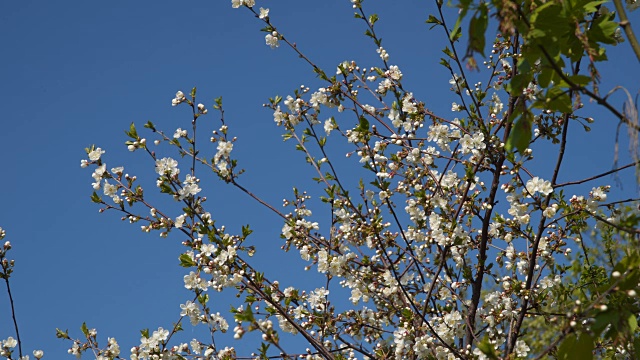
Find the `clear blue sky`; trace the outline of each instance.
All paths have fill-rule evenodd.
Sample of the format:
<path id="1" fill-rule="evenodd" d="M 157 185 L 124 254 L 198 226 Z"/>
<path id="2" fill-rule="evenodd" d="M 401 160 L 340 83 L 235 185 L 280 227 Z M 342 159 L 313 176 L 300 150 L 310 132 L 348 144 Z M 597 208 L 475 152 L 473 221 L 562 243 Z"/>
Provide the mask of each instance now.
<path id="1" fill-rule="evenodd" d="M 189 298 L 188 292 L 180 290 L 185 271 L 177 266 L 181 237 L 158 238 L 157 234 L 141 234 L 138 226 L 119 221 L 115 213 L 99 214 L 89 199 L 91 192 L 91 170 L 79 168 L 85 147 L 95 144 L 108 152 L 103 156 L 109 167 L 123 165 L 126 171 L 154 184 L 153 164 L 142 154 L 127 152 L 123 131 L 132 121 L 141 125 L 149 119 L 168 132 L 189 125 L 189 111 L 170 106 L 174 92 L 198 86 L 199 100 L 209 107 L 215 97 L 223 95 L 230 132 L 239 138 L 233 152 L 248 171 L 242 182 L 275 205 L 291 195 L 290 188 L 308 179 L 309 171 L 288 143 L 283 143 L 270 111 L 261 108 L 270 96 L 290 94 L 298 85 L 321 86 L 308 67 L 284 46 L 274 50 L 265 45 L 262 24 L 245 9 L 231 9 L 231 1 L 115 1 L 100 3 L 74 0 L 64 2 L 38 1 L 17 1 L 0 3 L 0 33 L 3 48 L 0 65 L 0 223 L 15 248 L 10 252 L 17 264 L 12 283 L 25 351 L 44 348 L 46 359 L 64 358 L 69 344 L 55 338 L 55 328 L 70 329 L 76 336 L 83 321 L 96 328 L 104 345 L 107 336 L 116 336 L 125 354 L 138 342 L 140 328 L 166 326 L 178 319 L 179 305 Z M 390 63 L 399 65 L 405 76 L 404 85 L 436 112 L 448 117 L 455 95 L 447 91 L 449 76 L 438 63 L 444 45 L 440 31 L 429 31 L 424 21 L 435 9 L 433 3 L 413 0 L 382 7 L 375 1 L 365 3 L 365 8 L 382 16 L 377 31 L 391 55 Z M 270 8 L 272 21 L 312 59 L 330 74 L 342 60 L 355 60 L 366 66 L 380 66 L 373 42 L 363 36 L 363 24 L 354 19 L 350 2 L 278 0 L 256 4 Z M 203 185 L 213 213 L 232 230 L 249 222 L 256 231 L 252 238 L 265 248 L 261 262 L 278 275 L 300 264 L 277 252 L 281 221 L 239 192 L 217 181 Z M 615 121 L 609 114 L 597 111 L 593 134 L 575 139 L 563 180 L 572 180 L 611 169 Z M 636 92 L 640 70 L 626 42 L 611 51 L 612 64 L 602 69 L 603 92 L 618 84 Z M 0 339 L 11 335 L 6 293 L 0 290 Z M 637 196 L 631 170 L 622 190 L 611 200 Z M 626 142 L 622 143 L 620 164 L 627 163 Z M 227 310 L 232 299 L 222 298 L 220 312 Z M 639 13 L 630 13 L 631 19 L 640 30 Z M 291 279 L 294 284 L 306 279 L 303 274 Z M 540 154 L 554 162 L 555 154 Z M 213 113 L 205 121 L 218 121 Z M 188 339 L 192 330 L 186 325 Z"/>

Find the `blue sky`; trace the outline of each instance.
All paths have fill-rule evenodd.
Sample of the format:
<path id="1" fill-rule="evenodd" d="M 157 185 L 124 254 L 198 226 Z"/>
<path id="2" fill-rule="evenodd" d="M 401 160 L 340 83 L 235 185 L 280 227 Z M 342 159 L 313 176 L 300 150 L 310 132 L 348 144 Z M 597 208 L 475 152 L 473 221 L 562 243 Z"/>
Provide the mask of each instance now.
<path id="1" fill-rule="evenodd" d="M 144 155 L 126 151 L 124 131 L 132 121 L 140 125 L 150 120 L 169 133 L 190 123 L 188 110 L 170 106 L 174 92 L 198 86 L 199 101 L 211 106 L 214 97 L 223 96 L 227 122 L 233 135 L 240 137 L 233 151 L 246 170 L 242 183 L 275 205 L 290 195 L 292 186 L 308 182 L 310 171 L 289 143 L 283 143 L 270 111 L 262 107 L 269 97 L 291 94 L 299 85 L 322 86 L 307 66 L 288 48 L 271 49 L 265 44 L 260 22 L 245 9 L 232 9 L 230 1 L 189 1 L 117 1 L 102 3 L 80 1 L 53 2 L 47 1 L 3 2 L 0 6 L 0 31 L 4 51 L 0 59 L 0 221 L 14 247 L 10 254 L 16 261 L 16 272 L 11 279 L 24 350 L 44 349 L 47 358 L 62 358 L 70 344 L 55 339 L 55 328 L 70 329 L 76 336 L 83 321 L 98 329 L 100 341 L 116 335 L 125 353 L 138 342 L 140 328 L 167 326 L 178 319 L 179 307 L 189 296 L 180 289 L 185 271 L 177 266 L 181 238 L 142 234 L 137 226 L 122 222 L 115 213 L 99 214 L 91 201 L 91 171 L 79 167 L 85 147 L 95 144 L 108 152 L 103 156 L 109 167 L 121 165 L 154 188 L 153 164 Z M 365 2 L 367 11 L 381 14 L 377 30 L 391 56 L 390 63 L 399 65 L 405 76 L 404 84 L 433 111 L 448 117 L 455 95 L 447 90 L 449 76 L 438 63 L 444 43 L 440 31 L 430 31 L 424 21 L 435 10 L 434 3 L 414 0 L 394 2 L 393 7 Z M 271 20 L 315 62 L 329 73 L 343 60 L 355 60 L 365 66 L 380 66 L 373 42 L 363 36 L 363 24 L 354 19 L 350 1 L 314 1 L 277 0 L 257 3 L 271 9 Z M 266 250 L 259 261 L 274 273 L 289 272 L 298 262 L 278 252 L 281 221 L 237 191 L 216 180 L 202 187 L 209 198 L 210 211 L 231 229 L 249 222 L 256 231 L 252 238 Z M 572 180 L 611 169 L 616 121 L 606 113 L 597 110 L 593 133 L 574 139 L 562 180 Z M 636 92 L 640 69 L 626 42 L 610 51 L 612 63 L 602 68 L 603 92 L 617 84 Z M 0 292 L 0 338 L 11 336 L 6 293 Z M 631 170 L 623 178 L 624 188 L 615 190 L 616 200 L 637 195 Z M 555 153 L 541 153 L 541 163 L 555 160 Z M 220 311 L 227 310 L 234 299 L 222 298 Z M 629 163 L 623 139 L 620 164 Z M 291 280 L 298 283 L 309 280 L 302 273 Z M 624 98 L 614 94 L 612 101 L 618 105 Z M 640 20 L 637 13 L 630 13 L 631 22 Z M 211 113 L 206 121 L 217 121 L 217 114 Z"/>

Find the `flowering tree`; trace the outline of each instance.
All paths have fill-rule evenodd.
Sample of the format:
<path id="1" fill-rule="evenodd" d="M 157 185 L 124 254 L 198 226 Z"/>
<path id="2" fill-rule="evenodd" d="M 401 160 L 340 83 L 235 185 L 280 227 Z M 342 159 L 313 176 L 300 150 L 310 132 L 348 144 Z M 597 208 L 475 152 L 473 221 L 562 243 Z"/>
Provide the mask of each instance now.
<path id="1" fill-rule="evenodd" d="M 616 1 L 617 16 L 598 1 L 458 2 L 458 21 L 447 18 L 441 0 L 427 21 L 449 41 L 440 64 L 451 77 L 450 88 L 457 98 L 449 114 L 435 114 L 403 84 L 403 73 L 392 61 L 375 29 L 379 16 L 367 13 L 361 1 L 352 0 L 356 18 L 361 21 L 381 60 L 376 64 L 339 63 L 334 72 L 319 68 L 272 20 L 268 9 L 260 8 L 251 0 L 233 0 L 231 5 L 253 15 L 264 24 L 265 43 L 272 48 L 290 47 L 326 85 L 319 88 L 300 87 L 287 96 L 268 99 L 273 119 L 315 172 L 314 182 L 324 193 L 315 197 L 298 188 L 284 202 L 285 211 L 265 201 L 241 184 L 243 171 L 233 154 L 235 135 L 226 120 L 221 97 L 211 107 L 198 102 L 195 87 L 188 96 L 178 90 L 171 105 L 190 114 L 191 126 L 166 133 L 148 121 L 144 135 L 133 123 L 126 133 L 128 150 L 145 152 L 155 165 L 157 192 L 143 189 L 137 178 L 107 160 L 103 148 L 91 146 L 80 166 L 93 169 L 93 201 L 104 211 L 117 212 L 144 231 L 181 239 L 185 248 L 179 259 L 190 296 L 180 307 L 180 321 L 166 328 L 142 331 L 141 342 L 125 356 L 114 337 L 103 344 L 96 331 L 83 324 L 80 338 L 59 329 L 57 336 L 70 341 L 69 354 L 93 353 L 97 359 L 209 359 L 260 358 L 354 359 L 358 358 L 395 359 L 639 358 L 640 353 L 638 285 L 640 278 L 637 199 L 608 199 L 610 186 L 599 182 L 603 177 L 638 166 L 637 148 L 633 149 L 634 161 L 602 174 L 560 184 L 569 132 L 588 135 L 592 106 L 584 106 L 587 98 L 606 110 L 636 139 L 640 128 L 634 103 L 612 104 L 599 88 L 598 63 L 607 60 L 605 46 L 622 42 L 621 25 L 633 47 L 638 47 L 621 4 Z M 282 219 L 282 257 L 302 257 L 308 270 L 320 273 L 324 282 L 305 288 L 287 286 L 287 279 L 256 266 L 251 257 L 261 249 L 246 244 L 252 231 L 248 225 L 234 233 L 216 220 L 216 208 L 206 201 L 207 187 L 200 181 L 204 172 L 214 173 L 223 183 L 237 188 Z M 228 313 L 214 305 L 217 292 L 234 292 L 242 301 Z M 207 328 L 207 336 L 182 343 L 173 339 L 186 325 Z M 23 358 L 19 337 L 3 340 L 1 355 L 8 359 Z M 12 245 L 8 241 L 0 252 L 2 275 L 8 286 L 13 264 L 5 255 Z M 171 218 L 172 211 L 155 205 L 161 195 L 172 197 L 183 214 Z M 533 155 L 554 148 L 558 158 L 539 162 Z M 487 58 L 486 32 L 495 25 L 497 34 Z M 361 171 L 340 172 L 345 154 Z M 206 128 L 199 119 L 204 116 L 220 118 L 215 129 Z M 203 131 L 212 131 L 209 144 L 202 145 Z M 322 221 L 319 209 L 328 209 L 330 221 Z M 232 323 L 234 340 L 224 336 Z M 594 183 L 586 192 L 578 185 Z"/>

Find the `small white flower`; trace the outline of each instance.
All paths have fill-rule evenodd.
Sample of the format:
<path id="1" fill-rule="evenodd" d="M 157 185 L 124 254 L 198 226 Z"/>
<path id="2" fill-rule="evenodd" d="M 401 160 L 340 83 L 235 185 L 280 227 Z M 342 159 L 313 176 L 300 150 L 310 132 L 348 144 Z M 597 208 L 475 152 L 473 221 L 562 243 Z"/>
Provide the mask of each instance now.
<path id="1" fill-rule="evenodd" d="M 537 192 L 539 192 L 545 196 L 546 196 L 553 192 L 553 188 L 550 182 L 542 179 L 538 177 L 534 177 L 528 181 L 526 185 L 526 189 L 529 194 L 533 196 Z"/>
<path id="2" fill-rule="evenodd" d="M 324 129 L 327 136 L 329 135 L 332 130 L 336 129 L 336 127 L 332 119 L 327 119 L 324 124 Z"/>
<path id="3" fill-rule="evenodd" d="M 100 159 L 101 155 L 105 153 L 105 151 L 98 147 L 94 150 L 90 152 L 89 152 L 88 156 L 91 161 L 97 161 Z"/>
<path id="4" fill-rule="evenodd" d="M 380 57 L 383 61 L 388 61 L 389 57 L 389 55 L 385 49 L 381 47 L 376 50 Z"/>
<path id="5" fill-rule="evenodd" d="M 17 340 L 10 336 L 7 339 L 2 341 L 2 346 L 5 347 L 10 348 L 15 348 L 13 347 L 17 346 Z"/>
<path id="6" fill-rule="evenodd" d="M 183 226 L 186 216 L 187 215 L 183 214 L 177 217 L 176 216 L 175 222 L 175 226 L 176 228 L 180 228 Z"/>
<path id="7" fill-rule="evenodd" d="M 553 205 L 547 207 L 543 212 L 543 216 L 544 216 L 547 218 L 552 218 L 555 216 L 558 206 L 557 204 L 553 204 Z"/>
<path id="8" fill-rule="evenodd" d="M 187 130 L 184 130 L 180 128 L 177 128 L 173 136 L 174 139 L 178 139 L 182 137 L 186 137 L 187 135 Z"/>
<path id="9" fill-rule="evenodd" d="M 592 188 L 592 190 L 591 195 L 594 200 L 599 201 L 606 201 L 607 197 L 607 195 L 605 191 L 600 187 L 596 188 Z"/>
<path id="10" fill-rule="evenodd" d="M 156 160 L 155 166 L 156 164 L 155 171 L 160 175 L 168 175 L 173 176 L 177 175 L 180 171 L 177 167 L 179 162 L 171 158 L 163 158 Z"/>
<path id="11" fill-rule="evenodd" d="M 264 19 L 268 18 L 269 14 L 269 10 L 267 7 L 266 9 L 261 7 L 260 9 L 259 16 L 260 19 Z"/>
<path id="12" fill-rule="evenodd" d="M 267 46 L 268 45 L 273 49 L 279 47 L 278 33 L 275 31 L 274 31 L 270 34 L 268 34 L 265 36 L 265 40 Z"/>
<path id="13" fill-rule="evenodd" d="M 402 73 L 396 65 L 391 65 L 389 68 L 389 69 L 385 74 L 390 78 L 397 81 L 401 79 L 403 74 Z"/>
<path id="14" fill-rule="evenodd" d="M 184 94 L 182 91 L 178 91 L 176 94 L 174 99 L 172 99 L 172 106 L 176 106 L 181 103 L 185 101 L 186 101 L 186 99 Z"/>

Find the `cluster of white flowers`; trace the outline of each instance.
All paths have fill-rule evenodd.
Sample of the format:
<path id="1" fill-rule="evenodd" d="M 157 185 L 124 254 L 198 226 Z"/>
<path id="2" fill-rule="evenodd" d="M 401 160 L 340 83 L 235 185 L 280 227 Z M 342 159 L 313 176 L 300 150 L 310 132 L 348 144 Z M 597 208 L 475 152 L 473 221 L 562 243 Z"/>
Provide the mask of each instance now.
<path id="1" fill-rule="evenodd" d="M 191 301 L 187 301 L 185 304 L 181 304 L 180 307 L 181 309 L 180 316 L 188 316 L 192 325 L 195 326 L 201 322 L 201 311 L 197 304 Z"/>
<path id="2" fill-rule="evenodd" d="M 453 86 L 449 89 L 457 93 L 461 92 L 466 86 L 466 82 L 464 78 L 454 73 L 452 78 L 449 80 L 449 84 Z"/>
<path id="3" fill-rule="evenodd" d="M 525 225 L 529 223 L 530 219 L 529 208 L 529 203 L 521 203 L 521 197 L 515 194 L 507 195 L 507 199 L 510 205 L 510 207 L 508 211 L 509 215 L 513 216 L 513 220 L 520 224 Z"/>
<path id="4" fill-rule="evenodd" d="M 332 118 L 329 119 L 327 119 L 324 123 L 324 130 L 327 136 L 329 136 L 332 130 L 338 129 L 334 119 Z"/>
<path id="5" fill-rule="evenodd" d="M 185 275 L 183 279 L 184 279 L 185 288 L 189 290 L 193 289 L 206 290 L 208 286 L 207 282 L 198 274 L 195 272 L 191 271 L 188 275 Z"/>
<path id="6" fill-rule="evenodd" d="M 187 100 L 183 92 L 182 91 L 178 91 L 175 96 L 173 100 L 172 98 L 172 106 L 176 106 L 186 101 Z"/>
<path id="7" fill-rule="evenodd" d="M 279 314 L 275 316 L 278 320 L 278 324 L 281 329 L 286 332 L 295 335 L 299 332 L 292 324 L 287 318 L 282 315 Z"/>
<path id="8" fill-rule="evenodd" d="M 376 92 L 382 95 L 386 95 L 389 90 L 395 87 L 396 83 L 401 80 L 403 75 L 398 66 L 394 65 L 389 67 L 389 70 L 386 70 L 384 74 L 385 78 L 381 80 L 377 88 Z M 375 76 L 371 76 L 370 79 L 371 81 L 375 80 Z"/>
<path id="9" fill-rule="evenodd" d="M 99 190 L 100 188 L 103 177 L 106 173 L 106 164 L 102 164 L 101 166 L 96 167 L 96 168 L 93 173 L 92 176 L 95 181 L 92 185 L 93 189 L 95 190 Z"/>
<path id="10" fill-rule="evenodd" d="M 175 132 L 173 136 L 173 138 L 178 139 L 183 137 L 187 137 L 187 130 L 184 130 L 180 128 L 178 128 Z"/>
<path id="11" fill-rule="evenodd" d="M 201 189 L 198 185 L 199 180 L 192 175 L 188 174 L 183 184 L 182 188 L 178 190 L 177 199 L 181 201 L 188 197 L 194 196 L 199 193 Z"/>
<path id="12" fill-rule="evenodd" d="M 474 151 L 475 150 L 481 150 L 486 148 L 486 144 L 484 142 L 484 135 L 482 132 L 478 132 L 472 135 L 466 134 L 459 140 L 461 147 L 463 155 Z"/>
<path id="13" fill-rule="evenodd" d="M 538 177 L 535 177 L 529 180 L 528 179 L 526 186 L 527 196 L 534 196 L 538 192 L 545 196 L 546 196 L 553 192 L 553 188 L 550 182 L 542 179 Z"/>
<path id="14" fill-rule="evenodd" d="M 251 7 L 255 6 L 255 0 L 232 0 L 232 7 L 234 8 L 238 8 L 242 6 Z"/>
<path id="15" fill-rule="evenodd" d="M 413 93 L 406 93 L 404 97 L 403 96 L 402 107 L 402 111 L 408 114 L 413 114 L 417 112 L 417 107 L 413 97 Z"/>
<path id="16" fill-rule="evenodd" d="M 388 61 L 389 59 L 389 55 L 387 51 L 382 47 L 379 47 L 377 50 L 378 53 L 380 57 L 383 61 Z"/>
<path id="17" fill-rule="evenodd" d="M 303 235 L 298 231 L 303 230 L 306 232 L 313 230 L 318 230 L 320 225 L 316 222 L 310 222 L 303 219 L 296 220 L 294 227 L 288 224 L 284 225 L 281 232 L 286 239 L 290 239 L 298 235 Z"/>
<path id="18" fill-rule="evenodd" d="M 143 336 L 140 340 L 140 345 L 131 349 L 131 360 L 138 360 L 149 359 L 152 353 L 156 353 L 160 349 L 160 345 L 167 341 L 169 335 L 169 331 L 161 327 L 154 331 L 150 337 Z"/>
<path id="19" fill-rule="evenodd" d="M 320 105 L 331 106 L 333 105 L 328 101 L 327 89 L 323 88 L 319 88 L 318 91 L 317 91 L 312 94 L 309 102 L 314 109 L 317 110 L 320 108 Z"/>
<path id="20" fill-rule="evenodd" d="M 427 140 L 431 142 L 435 142 L 439 146 L 441 150 L 446 151 L 451 151 L 450 146 L 452 139 L 460 139 L 460 130 L 458 121 L 456 119 L 448 126 L 444 124 L 436 124 L 430 125 L 429 130 L 427 134 Z"/>
<path id="21" fill-rule="evenodd" d="M 273 320 L 283 332 L 324 339 L 314 346 L 321 355 L 323 347 L 354 359 L 358 346 L 400 359 L 411 357 L 454 360 L 462 354 L 473 359 L 487 359 L 488 355 L 472 344 L 456 351 L 458 344 L 474 343 L 476 334 L 489 337 L 489 346 L 498 351 L 511 346 L 516 357 L 526 358 L 531 350 L 523 338 L 516 341 L 510 329 L 519 328 L 533 297 L 546 307 L 560 287 L 561 279 L 552 266 L 559 254 L 571 252 L 563 240 L 576 231 L 559 219 L 548 221 L 572 206 L 576 218 L 603 205 L 609 190 L 606 186 L 593 188 L 588 197 L 574 195 L 568 204 L 555 196 L 552 183 L 536 176 L 523 183 L 523 173 L 530 174 L 531 148 L 517 162 L 507 155 L 499 136 L 504 134 L 504 105 L 496 92 L 487 101 L 481 82 L 476 82 L 472 90 L 463 75 L 454 74 L 448 83 L 459 98 L 450 108 L 461 115 L 453 120 L 437 117 L 402 84 L 403 74 L 397 65 L 388 66 L 389 55 L 375 38 L 382 67 L 360 68 L 353 60 L 340 63 L 329 84 L 312 91 L 304 85 L 285 98 L 269 99 L 275 124 L 285 127 L 287 139 L 294 139 L 318 172 L 318 182 L 327 186 L 322 202 L 331 203 L 330 224 L 321 234 L 319 223 L 311 219 L 314 199 L 295 190 L 296 199 L 283 201 L 296 209 L 286 214 L 281 231 L 283 249 L 298 251 L 307 271 L 316 266 L 324 285 L 309 292 L 291 286 L 281 291 L 278 282 L 253 269 L 247 260 L 255 250 L 243 243 L 251 231 L 243 227 L 241 235 L 230 235 L 205 212 L 195 168 L 182 181 L 177 161 L 167 156 L 154 161 L 158 187 L 187 206 L 174 218 L 148 205 L 151 216 L 143 217 L 143 230 L 161 230 L 164 237 L 173 230 L 187 237 L 182 244 L 188 248 L 180 256 L 181 265 L 189 268 L 183 278 L 184 287 L 198 296 L 180 305 L 180 316 L 189 318 L 192 325 L 204 324 L 212 331 L 227 332 L 229 324 L 220 313 L 213 313 L 206 304 L 209 294 L 236 286 L 239 295 L 248 294 L 245 305 L 237 308 L 234 337 L 240 340 L 247 331 L 261 331 L 263 342 L 277 344 L 279 334 Z M 166 348 L 170 332 L 160 327 L 130 351 L 134 360 L 185 352 L 196 358 L 234 357 L 236 350 L 196 341 Z M 101 157 L 106 151 L 92 147 L 81 167 L 95 166 L 92 186 L 123 207 L 139 194 L 122 167 L 108 171 Z M 223 124 L 210 140 L 218 147 L 211 163 L 183 149 L 189 131 L 177 127 L 172 140 L 160 131 L 162 141 L 179 146 L 180 154 L 189 157 L 231 182 L 236 162 L 230 158 L 236 138 L 227 138 L 228 127 Z M 345 191 L 324 148 L 325 137 L 315 135 L 321 127 L 327 136 L 347 139 L 350 159 L 370 173 L 370 179 L 360 182 L 359 193 Z M 268 8 L 255 13 L 267 26 L 265 43 L 272 48 L 289 43 L 272 27 Z M 355 113 L 357 121 L 350 123 L 319 117 L 320 111 Z M 532 82 L 523 92 L 525 100 L 535 100 L 541 90 Z M 185 102 L 193 109 L 194 103 L 179 90 L 172 100 L 173 107 Z M 347 350 L 339 347 L 343 333 L 360 342 Z M 502 58 L 492 76 L 512 71 L 510 64 Z M 338 314 L 335 308 L 351 306 L 332 299 L 345 293 L 353 306 Z M 255 7 L 255 0 L 232 0 L 232 8 Z M 129 135 L 135 141 L 127 143 L 131 151 L 145 147 L 145 140 Z M 118 356 L 120 350 L 116 340 L 109 338 L 108 355 Z M 75 341 L 69 352 L 80 357 L 87 347 Z M 316 140 L 323 153 L 319 156 L 303 144 Z M 16 347 L 13 338 L 2 341 L 3 349 Z M 208 113 L 203 104 L 198 104 L 196 116 Z M 399 202 L 403 202 L 405 213 L 395 213 Z M 490 113 L 485 120 L 477 107 L 482 107 Z M 506 191 L 495 196 L 498 184 Z M 127 214 L 132 222 L 141 218 Z M 489 278 L 492 288 L 483 287 Z"/>
<path id="22" fill-rule="evenodd" d="M 324 310 L 327 302 L 327 296 L 329 295 L 329 291 L 322 287 L 321 288 L 317 288 L 309 293 L 307 299 L 311 308 L 321 311 Z"/>
<path id="23" fill-rule="evenodd" d="M 278 32 L 274 31 L 265 36 L 265 43 L 273 49 L 279 47 L 279 37 Z"/>
<path id="24" fill-rule="evenodd" d="M 109 184 L 107 180 L 106 179 L 104 180 L 103 191 L 104 195 L 107 196 L 111 197 L 113 201 L 117 204 L 121 202 L 121 200 L 117 193 L 118 187 L 119 186 L 115 185 Z"/>
<path id="25" fill-rule="evenodd" d="M 90 161 L 96 161 L 100 160 L 101 156 L 101 155 L 105 153 L 105 151 L 98 147 L 90 152 L 89 152 L 88 156 Z"/>
<path id="26" fill-rule="evenodd" d="M 499 97 L 497 93 L 493 93 L 491 103 L 492 101 L 492 106 L 490 107 L 490 111 L 493 116 L 496 116 L 503 111 L 503 104 Z"/>
<path id="27" fill-rule="evenodd" d="M 15 348 L 16 347 L 18 343 L 16 339 L 10 336 L 9 337 L 1 342 L 2 347 L 0 349 L 0 356 L 4 356 L 9 357 L 11 349 Z"/>

